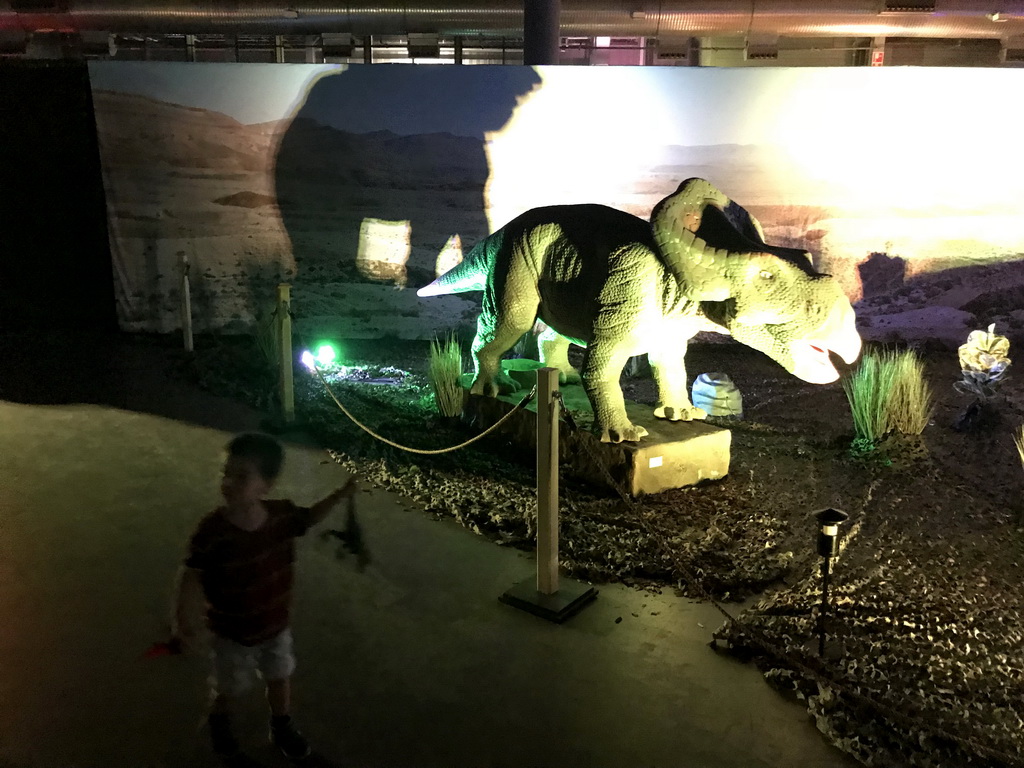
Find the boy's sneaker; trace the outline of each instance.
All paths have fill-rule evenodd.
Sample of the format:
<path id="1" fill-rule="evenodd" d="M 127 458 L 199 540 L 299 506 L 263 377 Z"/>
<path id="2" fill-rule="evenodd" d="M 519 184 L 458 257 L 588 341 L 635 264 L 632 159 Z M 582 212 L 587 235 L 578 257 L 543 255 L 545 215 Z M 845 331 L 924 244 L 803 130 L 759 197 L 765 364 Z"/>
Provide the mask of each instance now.
<path id="1" fill-rule="evenodd" d="M 272 718 L 271 722 L 270 739 L 271 743 L 278 747 L 287 758 L 297 760 L 308 757 L 311 751 L 307 740 L 295 726 L 290 716 Z"/>
<path id="2" fill-rule="evenodd" d="M 215 713 L 208 716 L 208 722 L 213 750 L 219 756 L 227 758 L 234 757 L 239 754 L 239 744 L 231 730 L 229 715 Z"/>

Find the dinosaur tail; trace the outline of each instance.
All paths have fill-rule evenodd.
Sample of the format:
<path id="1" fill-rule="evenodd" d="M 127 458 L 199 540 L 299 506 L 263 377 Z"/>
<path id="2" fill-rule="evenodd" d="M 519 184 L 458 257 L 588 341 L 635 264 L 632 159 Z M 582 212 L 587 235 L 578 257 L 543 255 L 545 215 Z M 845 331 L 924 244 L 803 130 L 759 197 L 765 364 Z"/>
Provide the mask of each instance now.
<path id="1" fill-rule="evenodd" d="M 482 291 L 485 285 L 488 268 L 487 254 L 493 235 L 477 243 L 466 256 L 462 262 L 440 276 L 432 282 L 417 291 L 417 295 L 422 297 L 475 291 Z"/>

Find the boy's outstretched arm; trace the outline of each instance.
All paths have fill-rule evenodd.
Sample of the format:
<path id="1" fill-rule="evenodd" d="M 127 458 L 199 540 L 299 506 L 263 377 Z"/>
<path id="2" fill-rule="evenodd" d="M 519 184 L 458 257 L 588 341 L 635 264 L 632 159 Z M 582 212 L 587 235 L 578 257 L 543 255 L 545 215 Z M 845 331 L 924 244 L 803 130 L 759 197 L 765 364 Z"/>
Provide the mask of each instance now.
<path id="1" fill-rule="evenodd" d="M 323 521 L 341 499 L 353 496 L 357 490 L 357 485 L 355 476 L 351 476 L 344 485 L 326 496 L 311 507 L 310 525 L 315 525 Z"/>

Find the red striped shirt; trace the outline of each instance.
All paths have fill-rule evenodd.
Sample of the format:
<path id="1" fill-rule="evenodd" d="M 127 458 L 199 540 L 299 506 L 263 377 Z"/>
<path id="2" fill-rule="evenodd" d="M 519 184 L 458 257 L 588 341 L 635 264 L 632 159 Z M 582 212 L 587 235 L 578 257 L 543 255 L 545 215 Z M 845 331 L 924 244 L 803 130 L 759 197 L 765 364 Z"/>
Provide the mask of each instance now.
<path id="1" fill-rule="evenodd" d="M 199 570 L 207 604 L 207 620 L 211 632 L 244 645 L 251 646 L 272 638 L 289 626 L 294 555 L 294 538 L 303 535 L 311 524 L 310 509 L 301 507 L 288 500 L 264 500 L 268 517 L 258 530 L 247 531 L 231 523 L 224 514 L 224 508 L 219 508 L 202 518 L 190 540 L 185 566 Z"/>

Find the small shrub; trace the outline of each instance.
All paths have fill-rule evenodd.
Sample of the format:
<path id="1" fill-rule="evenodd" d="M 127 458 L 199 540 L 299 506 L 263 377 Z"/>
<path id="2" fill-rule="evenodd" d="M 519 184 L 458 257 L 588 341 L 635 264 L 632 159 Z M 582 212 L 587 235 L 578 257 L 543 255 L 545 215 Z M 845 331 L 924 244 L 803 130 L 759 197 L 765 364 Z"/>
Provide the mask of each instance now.
<path id="1" fill-rule="evenodd" d="M 436 340 L 431 343 L 428 375 L 435 397 L 439 412 L 446 417 L 456 417 L 461 414 L 463 403 L 463 389 L 461 385 L 462 365 L 462 353 L 454 334 L 449 334 L 443 343 Z"/>
<path id="2" fill-rule="evenodd" d="M 893 386 L 890 400 L 887 405 L 890 427 L 903 434 L 920 435 L 932 417 L 934 409 L 934 402 L 931 389 L 924 376 L 924 363 L 916 354 L 909 350 L 901 353 L 892 353 L 888 364 L 893 367 Z"/>
<path id="3" fill-rule="evenodd" d="M 931 389 L 924 377 L 924 364 L 913 351 L 899 352 L 867 352 L 852 375 L 842 382 L 850 404 L 857 441 L 863 446 L 865 441 L 876 442 L 893 429 L 903 434 L 919 435 L 927 425 L 933 413 L 933 398 Z"/>
<path id="4" fill-rule="evenodd" d="M 279 367 L 280 353 L 279 330 L 275 311 L 271 310 L 265 313 L 258 313 L 251 329 L 251 334 L 256 345 L 266 362 L 273 368 Z"/>
<path id="5" fill-rule="evenodd" d="M 886 408 L 893 386 L 893 369 L 886 364 L 884 355 L 872 351 L 864 354 L 860 364 L 849 377 L 843 380 L 842 385 L 851 407 L 856 439 L 874 442 L 882 438 L 889 430 L 889 421 Z"/>
<path id="6" fill-rule="evenodd" d="M 1023 468 L 1024 466 L 1024 425 L 1020 425 L 1013 434 L 1014 441 Z M 1020 507 L 1017 517 L 1017 527 L 1024 527 L 1024 507 Z"/>

